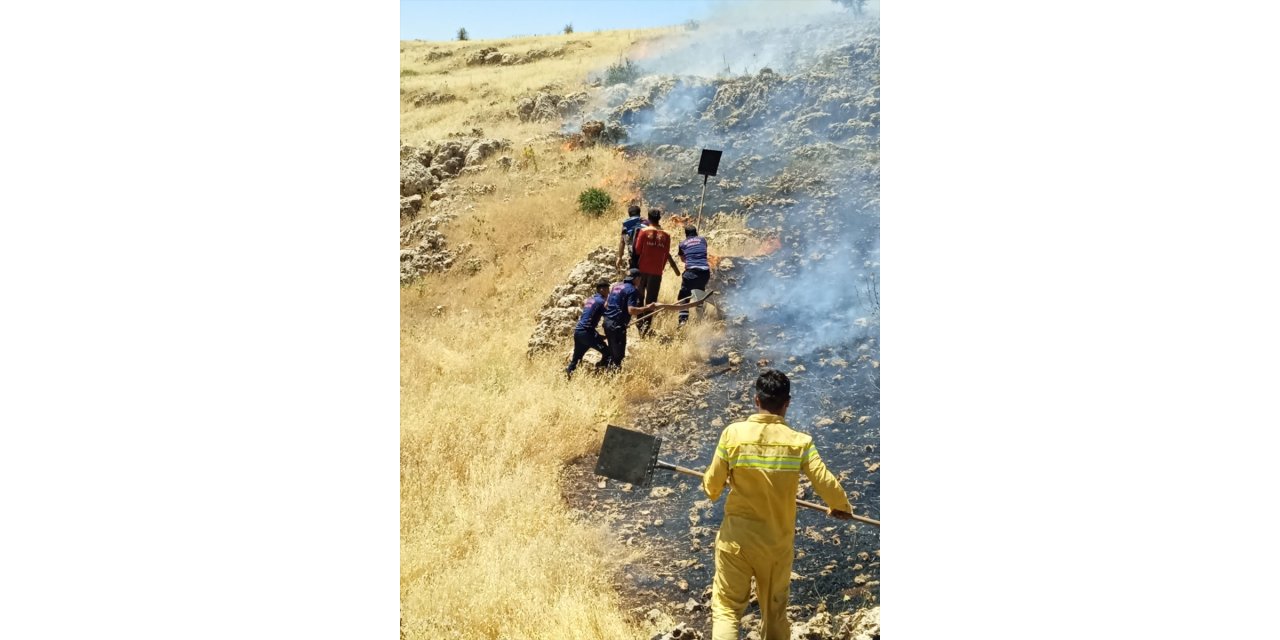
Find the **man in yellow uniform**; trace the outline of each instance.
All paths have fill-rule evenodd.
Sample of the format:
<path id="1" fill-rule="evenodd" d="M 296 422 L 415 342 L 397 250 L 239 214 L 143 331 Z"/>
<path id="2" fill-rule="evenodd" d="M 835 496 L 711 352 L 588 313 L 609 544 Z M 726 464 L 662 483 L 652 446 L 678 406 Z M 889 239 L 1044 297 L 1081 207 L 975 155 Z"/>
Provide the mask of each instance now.
<path id="1" fill-rule="evenodd" d="M 784 419 L 790 400 L 790 384 L 786 374 L 767 368 L 757 378 L 755 404 L 760 412 L 723 429 L 715 455 L 703 478 L 703 489 L 709 500 L 716 501 L 728 483 L 731 487 L 715 547 L 715 574 L 712 594 L 713 640 L 738 640 L 739 621 L 749 600 L 751 579 L 754 575 L 762 622 L 760 633 L 765 640 L 790 640 L 790 627 L 787 614 L 796 514 L 796 495 L 800 472 L 806 474 L 819 496 L 829 505 L 828 514 L 839 519 L 850 519 L 853 510 L 840 484 L 822 462 L 810 436 L 790 429 Z"/>

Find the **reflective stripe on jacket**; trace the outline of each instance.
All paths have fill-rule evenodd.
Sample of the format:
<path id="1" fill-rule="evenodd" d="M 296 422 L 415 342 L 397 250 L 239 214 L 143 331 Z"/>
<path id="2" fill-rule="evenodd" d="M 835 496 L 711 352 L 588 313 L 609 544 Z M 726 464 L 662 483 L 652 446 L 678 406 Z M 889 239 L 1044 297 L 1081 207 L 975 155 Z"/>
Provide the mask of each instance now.
<path id="1" fill-rule="evenodd" d="M 763 549 L 790 547 L 794 538 L 797 489 L 801 472 L 808 477 L 816 492 L 830 508 L 852 513 L 852 508 L 838 479 L 825 467 L 809 435 L 792 430 L 780 416 L 761 413 L 750 416 L 746 421 L 731 424 L 723 430 L 713 459 L 703 477 L 703 491 L 711 501 L 718 499 L 727 484 L 731 489 L 725 504 L 725 516 L 719 533 L 722 537 L 745 546 Z"/>

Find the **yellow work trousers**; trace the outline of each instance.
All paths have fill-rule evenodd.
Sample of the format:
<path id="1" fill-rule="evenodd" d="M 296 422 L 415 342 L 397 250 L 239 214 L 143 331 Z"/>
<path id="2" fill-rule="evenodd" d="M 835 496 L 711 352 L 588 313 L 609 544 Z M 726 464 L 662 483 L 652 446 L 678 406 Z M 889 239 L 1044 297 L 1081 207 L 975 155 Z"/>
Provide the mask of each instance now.
<path id="1" fill-rule="evenodd" d="M 754 576 L 762 620 L 760 635 L 765 640 L 790 640 L 790 628 L 787 611 L 793 552 L 790 546 L 767 551 L 745 548 L 735 542 L 722 540 L 718 535 L 715 550 L 715 571 L 711 604 L 713 624 L 712 640 L 739 640 L 739 622 L 749 601 L 751 580 Z"/>

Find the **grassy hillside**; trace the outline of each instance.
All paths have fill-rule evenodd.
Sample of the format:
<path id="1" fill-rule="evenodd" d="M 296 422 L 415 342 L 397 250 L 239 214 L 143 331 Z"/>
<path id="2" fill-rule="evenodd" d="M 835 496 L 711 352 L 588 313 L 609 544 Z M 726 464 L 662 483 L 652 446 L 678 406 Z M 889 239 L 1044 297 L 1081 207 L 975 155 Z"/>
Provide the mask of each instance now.
<path id="1" fill-rule="evenodd" d="M 589 73 L 604 69 L 633 47 L 668 33 L 671 29 L 652 29 L 597 32 L 491 40 L 438 42 L 406 41 L 401 42 L 401 78 L 402 96 L 411 96 L 423 90 L 456 97 L 446 104 L 415 108 L 403 100 L 401 111 L 401 138 L 407 145 L 441 137 L 447 133 L 482 126 L 490 136 L 511 138 L 515 143 L 553 128 L 547 125 L 524 126 L 509 115 L 516 98 L 553 86 L 565 91 L 584 88 L 582 83 Z M 515 56 L 524 56 L 536 50 L 546 52 L 546 57 L 530 63 L 500 66 L 466 64 L 466 56 L 485 48 L 495 48 Z"/>
<path id="2" fill-rule="evenodd" d="M 401 291 L 402 418 L 402 628 L 407 638 L 640 638 L 650 632 L 623 615 L 611 568 L 624 558 L 607 545 L 605 533 L 574 521 L 564 504 L 558 474 L 563 462 L 596 450 L 605 424 L 624 415 L 627 402 L 650 398 L 681 383 L 679 364 L 706 357 L 695 340 L 638 343 L 622 378 L 602 379 L 583 374 L 568 383 L 561 372 L 569 350 L 530 359 L 524 353 L 538 310 L 576 262 L 598 245 L 615 246 L 621 207 L 600 218 L 588 218 L 574 210 L 578 192 L 601 185 L 621 204 L 635 189 L 633 179 L 641 169 L 607 147 L 568 151 L 549 137 L 558 123 L 522 123 L 510 114 L 517 98 L 552 84 L 564 92 L 580 90 L 588 73 L 605 67 L 636 42 L 661 36 L 661 31 L 633 31 L 448 43 L 402 42 L 402 141 L 413 145 L 479 126 L 487 136 L 510 138 L 513 153 L 532 154 L 534 161 L 507 173 L 496 167 L 455 180 L 458 187 L 492 183 L 494 191 L 471 197 L 454 207 L 458 217 L 440 228 L 451 245 L 471 244 L 467 256 L 479 258 L 479 268 L 429 274 Z M 465 56 L 485 46 L 516 54 L 563 47 L 562 53 L 529 63 L 505 66 L 466 66 Z M 410 99 L 426 91 L 455 97 L 415 107 Z M 679 279 L 667 277 L 661 299 L 674 300 Z M 674 313 L 655 324 L 674 323 Z"/>

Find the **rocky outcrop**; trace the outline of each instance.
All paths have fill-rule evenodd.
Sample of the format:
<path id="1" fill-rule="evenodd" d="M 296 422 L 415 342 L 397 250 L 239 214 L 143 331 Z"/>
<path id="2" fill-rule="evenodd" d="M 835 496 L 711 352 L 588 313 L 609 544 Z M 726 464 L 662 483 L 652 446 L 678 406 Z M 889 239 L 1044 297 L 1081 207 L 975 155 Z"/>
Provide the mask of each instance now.
<path id="1" fill-rule="evenodd" d="M 485 170 L 484 162 L 498 151 L 510 148 L 510 141 L 503 139 L 492 139 L 477 137 L 465 137 L 419 147 L 401 145 L 401 172 L 400 189 L 402 219 L 408 210 L 416 214 L 422 203 L 415 205 L 403 200 L 419 194 L 428 200 L 437 200 L 448 194 L 437 191 L 442 183 L 464 173 Z"/>
<path id="2" fill-rule="evenodd" d="M 400 218 L 402 224 L 411 220 L 418 214 L 423 199 L 421 194 L 415 194 L 407 197 L 402 196 L 400 200 Z"/>
<path id="3" fill-rule="evenodd" d="M 505 66 L 532 63 L 543 59 L 562 56 L 571 49 L 566 46 L 562 46 L 547 49 L 535 48 L 520 54 L 500 51 L 497 47 L 486 47 L 470 53 L 465 59 L 465 63 L 469 66 Z"/>
<path id="4" fill-rule="evenodd" d="M 448 103 L 456 100 L 459 98 L 454 94 L 428 90 L 424 90 L 410 95 L 407 99 L 412 106 L 418 108 Z"/>
<path id="5" fill-rule="evenodd" d="M 432 229 L 423 229 L 418 234 L 420 241 L 418 245 L 410 249 L 401 249 L 400 254 L 400 280 L 402 285 L 410 283 L 425 273 L 448 270 L 465 250 L 465 246 L 452 251 L 448 247 L 445 237 L 440 233 Z"/>
<path id="6" fill-rule="evenodd" d="M 510 148 L 510 141 L 503 139 L 493 139 L 476 136 L 457 135 L 445 141 L 428 143 L 422 146 L 401 145 L 400 154 L 401 284 L 408 284 L 425 273 L 444 271 L 454 267 L 466 246 L 450 249 L 438 227 L 453 216 L 443 210 L 458 192 L 475 196 L 492 193 L 495 189 L 494 184 L 479 183 L 468 185 L 466 190 L 451 189 L 449 182 L 461 175 L 484 171 L 487 167 L 484 163 L 498 152 Z M 417 219 L 427 207 L 435 207 L 436 214 L 425 220 Z M 473 259 L 463 265 L 472 269 L 479 268 L 479 262 Z"/>
<path id="7" fill-rule="evenodd" d="M 564 95 L 543 91 L 531 96 L 527 96 L 519 99 L 514 110 L 515 116 L 522 122 L 555 122 L 578 111 L 587 99 L 588 93 L 580 92 Z"/>
<path id="8" fill-rule="evenodd" d="M 574 324 L 580 316 L 582 305 L 587 297 L 593 294 L 593 284 L 602 278 L 612 283 L 620 278 L 615 266 L 616 251 L 601 246 L 590 252 L 586 259 L 578 263 L 570 272 L 563 283 L 555 288 L 538 316 L 535 329 L 528 342 L 528 354 L 533 355 L 539 352 L 563 346 L 566 338 L 571 335 Z"/>

